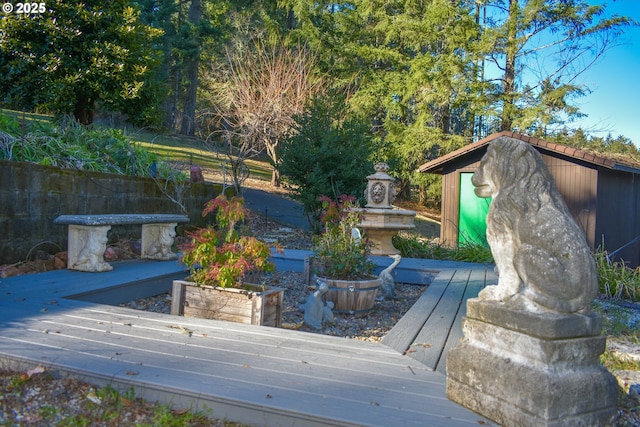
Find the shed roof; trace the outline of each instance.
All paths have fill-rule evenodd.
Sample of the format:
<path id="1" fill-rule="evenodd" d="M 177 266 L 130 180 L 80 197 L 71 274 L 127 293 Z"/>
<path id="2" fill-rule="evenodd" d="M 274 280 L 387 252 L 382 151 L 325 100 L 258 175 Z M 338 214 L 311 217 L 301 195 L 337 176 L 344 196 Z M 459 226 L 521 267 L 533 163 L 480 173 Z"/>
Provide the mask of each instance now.
<path id="1" fill-rule="evenodd" d="M 486 146 L 492 141 L 500 137 L 509 137 L 519 139 L 546 151 L 566 156 L 578 160 L 590 163 L 596 166 L 631 173 L 640 174 L 640 164 L 634 164 L 630 161 L 626 161 L 602 154 L 595 153 L 551 142 L 509 131 L 504 131 L 490 135 L 483 139 L 442 156 L 424 164 L 418 168 L 418 172 L 439 174 L 443 173 L 444 167 L 450 162 L 465 156 L 470 153 Z"/>

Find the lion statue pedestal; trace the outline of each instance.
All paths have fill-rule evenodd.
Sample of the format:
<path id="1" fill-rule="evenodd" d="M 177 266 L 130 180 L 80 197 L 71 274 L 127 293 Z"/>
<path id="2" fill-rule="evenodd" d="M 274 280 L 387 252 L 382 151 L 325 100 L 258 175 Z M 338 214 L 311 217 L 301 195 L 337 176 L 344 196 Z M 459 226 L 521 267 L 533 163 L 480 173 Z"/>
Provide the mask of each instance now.
<path id="1" fill-rule="evenodd" d="M 617 383 L 614 377 L 599 364 L 599 357 L 605 350 L 606 338 L 601 336 L 601 318 L 590 310 L 598 288 L 596 267 L 583 233 L 573 219 L 539 153 L 527 143 L 508 137 L 501 137 L 490 144 L 472 180 L 478 197 L 493 197 L 487 219 L 487 236 L 499 275 L 498 284 L 484 289 L 477 298 L 468 300 L 466 317 L 463 322 L 464 339 L 447 354 L 447 397 L 505 426 L 593 426 L 610 424 L 617 408 Z"/>
<path id="2" fill-rule="evenodd" d="M 604 351 L 606 338 L 600 335 L 601 324 L 599 316 L 592 314 L 586 316 L 549 313 L 529 313 L 511 308 L 506 304 L 473 299 L 468 301 L 466 318 L 463 323 L 464 340 L 449 351 L 446 362 L 447 376 L 446 391 L 450 399 L 504 426 L 608 426 L 617 409 L 617 383 L 614 377 L 599 364 L 599 356 Z"/>

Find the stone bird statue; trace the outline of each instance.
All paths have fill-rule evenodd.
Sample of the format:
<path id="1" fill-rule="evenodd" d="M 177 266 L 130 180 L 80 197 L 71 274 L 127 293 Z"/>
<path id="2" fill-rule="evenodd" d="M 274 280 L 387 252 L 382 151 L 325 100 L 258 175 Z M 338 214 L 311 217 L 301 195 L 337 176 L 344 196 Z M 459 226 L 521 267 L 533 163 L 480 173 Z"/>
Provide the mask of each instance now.
<path id="1" fill-rule="evenodd" d="M 380 273 L 379 277 L 381 280 L 381 294 L 380 299 L 396 299 L 395 286 L 395 281 L 393 277 L 392 272 L 400 262 L 402 258 L 399 254 L 389 255 L 389 257 L 394 260 L 391 265 L 386 268 Z"/>

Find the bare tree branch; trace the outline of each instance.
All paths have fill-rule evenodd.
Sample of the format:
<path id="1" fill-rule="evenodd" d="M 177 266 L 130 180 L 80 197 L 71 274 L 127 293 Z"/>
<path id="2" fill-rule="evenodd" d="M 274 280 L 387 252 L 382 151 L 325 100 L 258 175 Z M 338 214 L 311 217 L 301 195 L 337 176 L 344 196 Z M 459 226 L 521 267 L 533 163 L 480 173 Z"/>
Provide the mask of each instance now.
<path id="1" fill-rule="evenodd" d="M 215 128 L 227 146 L 227 153 L 230 160 L 239 161 L 257 156 L 266 152 L 274 166 L 271 183 L 278 186 L 281 182 L 275 166 L 278 161 L 278 147 L 281 141 L 292 132 L 295 116 L 303 112 L 309 99 L 324 88 L 324 79 L 315 73 L 316 56 L 303 46 L 287 47 L 282 42 L 270 48 L 257 41 L 252 49 L 227 50 L 229 71 L 219 88 L 225 88 L 218 93 L 218 103 L 209 113 L 209 127 Z"/>

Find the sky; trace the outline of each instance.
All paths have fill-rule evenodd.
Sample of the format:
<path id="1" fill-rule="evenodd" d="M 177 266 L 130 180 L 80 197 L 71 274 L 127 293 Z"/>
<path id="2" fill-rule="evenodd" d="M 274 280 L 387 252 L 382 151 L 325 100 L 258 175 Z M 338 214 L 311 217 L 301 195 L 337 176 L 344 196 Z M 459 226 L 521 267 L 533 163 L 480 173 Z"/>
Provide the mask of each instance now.
<path id="1" fill-rule="evenodd" d="M 578 82 L 590 88 L 591 93 L 576 100 L 580 110 L 589 116 L 572 123 L 572 127 L 581 127 L 588 131 L 591 135 L 605 137 L 610 133 L 614 137 L 622 135 L 630 139 L 640 148 L 640 27 L 633 27 L 626 30 L 624 35 L 620 39 L 620 44 L 607 51 L 604 56 L 590 69 L 581 76 Z M 640 0 L 589 0 L 590 4 L 606 5 L 606 12 L 608 16 L 615 14 L 629 17 L 640 23 Z"/>

